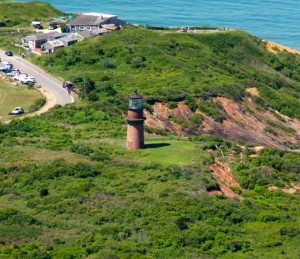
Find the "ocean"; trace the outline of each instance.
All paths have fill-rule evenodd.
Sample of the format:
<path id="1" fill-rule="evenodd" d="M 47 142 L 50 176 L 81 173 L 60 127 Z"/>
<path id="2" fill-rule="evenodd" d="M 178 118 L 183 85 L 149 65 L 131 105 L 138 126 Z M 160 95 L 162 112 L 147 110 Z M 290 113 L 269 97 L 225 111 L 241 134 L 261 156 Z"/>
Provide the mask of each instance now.
<path id="1" fill-rule="evenodd" d="M 84 12 L 97 12 L 113 14 L 117 15 L 119 18 L 135 24 L 160 26 L 201 26 L 224 27 L 235 28 L 244 30 L 261 38 L 272 41 L 300 50 L 300 0 L 263 0 L 185 0 L 156 0 L 152 1 L 144 0 L 135 1 L 131 0 L 123 1 L 118 1 L 114 0 L 108 1 L 101 1 L 93 0 L 82 2 L 82 0 L 63 1 L 59 0 L 48 0 L 48 2 L 61 11 L 69 13 Z"/>

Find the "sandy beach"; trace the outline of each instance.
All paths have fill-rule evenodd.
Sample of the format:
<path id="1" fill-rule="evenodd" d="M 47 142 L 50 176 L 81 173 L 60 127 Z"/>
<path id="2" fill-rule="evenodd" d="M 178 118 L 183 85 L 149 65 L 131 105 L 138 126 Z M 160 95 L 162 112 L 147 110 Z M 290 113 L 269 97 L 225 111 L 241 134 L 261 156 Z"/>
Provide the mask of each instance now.
<path id="1" fill-rule="evenodd" d="M 262 41 L 266 43 L 266 46 L 267 50 L 275 54 L 277 54 L 279 50 L 281 52 L 285 50 L 285 51 L 296 54 L 300 54 L 300 51 L 297 50 L 280 44 L 274 42 L 266 41 L 268 40 L 264 40 Z"/>

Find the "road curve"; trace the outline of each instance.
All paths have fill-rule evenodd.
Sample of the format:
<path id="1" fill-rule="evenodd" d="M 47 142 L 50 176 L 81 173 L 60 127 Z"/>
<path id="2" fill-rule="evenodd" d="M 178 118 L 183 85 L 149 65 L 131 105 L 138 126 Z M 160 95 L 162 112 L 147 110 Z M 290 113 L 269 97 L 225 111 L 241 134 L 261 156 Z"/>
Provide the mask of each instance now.
<path id="1" fill-rule="evenodd" d="M 74 102 L 74 98 L 62 86 L 63 81 L 62 81 L 47 73 L 40 68 L 27 61 L 23 58 L 18 56 L 6 56 L 4 51 L 0 50 L 0 57 L 2 61 L 6 61 L 12 63 L 15 68 L 19 69 L 22 73 L 26 73 L 35 78 L 38 83 L 35 84 L 40 85 L 53 95 L 55 99 L 55 104 L 62 105 L 62 106 Z"/>

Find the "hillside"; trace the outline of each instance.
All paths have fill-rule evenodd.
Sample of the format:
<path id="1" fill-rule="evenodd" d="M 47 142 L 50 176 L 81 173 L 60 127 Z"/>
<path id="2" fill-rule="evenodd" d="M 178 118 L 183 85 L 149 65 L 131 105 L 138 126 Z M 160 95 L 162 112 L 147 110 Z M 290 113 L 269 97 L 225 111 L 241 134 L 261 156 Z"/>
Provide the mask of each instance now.
<path id="1" fill-rule="evenodd" d="M 79 43 L 75 47 L 58 50 L 55 54 L 49 57 L 42 57 L 35 61 L 49 71 L 60 76 L 63 69 L 63 77 L 74 82 L 81 90 L 81 97 L 92 102 L 105 99 L 119 103 L 118 107 L 125 112 L 124 101 L 127 95 L 137 89 L 145 98 L 148 111 L 146 125 L 150 127 L 174 132 L 183 136 L 205 134 L 215 135 L 232 140 L 240 139 L 247 142 L 279 148 L 289 148 L 299 145 L 298 135 L 300 122 L 299 82 L 298 69 L 300 62 L 300 56 L 274 49 L 278 54 L 276 55 L 267 50 L 265 42 L 244 32 L 235 30 L 211 34 L 179 33 L 175 31 L 154 31 L 143 28 L 127 27 L 122 31 Z M 176 107 L 179 101 L 186 106 L 179 106 L 179 112 Z M 251 94 L 251 89 L 255 90 L 257 94 Z"/>
<path id="2" fill-rule="evenodd" d="M 54 17 L 60 16 L 64 15 L 64 13 L 56 9 L 48 3 L 42 2 L 26 2 L 20 3 L 8 1 L 0 1 L 0 22 L 4 23 L 8 27 L 18 26 L 25 27 L 31 27 L 31 21 L 35 20 L 44 21 L 50 21 Z"/>
<path id="3" fill-rule="evenodd" d="M 55 17 L 65 16 L 66 14 L 56 9 L 48 3 L 42 2 L 17 2 L 6 0 L 0 2 L 0 45 L 2 49 L 12 51 L 17 54 L 20 50 L 15 44 L 17 39 L 36 32 L 31 23 L 34 19 L 40 21 L 42 25 L 47 26 L 54 16 Z"/>
<path id="4" fill-rule="evenodd" d="M 299 178 L 300 174 L 299 137 L 299 95 L 300 79 L 298 73 L 300 56 L 275 49 L 275 53 L 268 52 L 265 42 L 245 32 L 234 30 L 211 34 L 179 33 L 174 30 L 151 30 L 144 27 L 128 26 L 122 30 L 81 42 L 50 55 L 29 58 L 44 69 L 76 84 L 80 91 L 75 104 L 55 107 L 45 114 L 0 125 L 0 258 L 273 258 L 298 258 L 300 254 Z M 136 89 L 144 96 L 146 122 L 145 149 L 132 151 L 125 150 L 127 97 Z"/>

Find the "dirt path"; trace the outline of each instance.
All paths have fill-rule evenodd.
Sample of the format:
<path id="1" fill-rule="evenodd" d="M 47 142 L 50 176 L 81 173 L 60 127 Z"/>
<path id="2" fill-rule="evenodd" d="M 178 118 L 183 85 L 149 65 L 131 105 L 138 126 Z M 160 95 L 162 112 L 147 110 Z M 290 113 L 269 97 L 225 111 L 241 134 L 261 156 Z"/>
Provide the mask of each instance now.
<path id="1" fill-rule="evenodd" d="M 47 112 L 48 110 L 56 105 L 56 100 L 54 95 L 46 89 L 42 87 L 38 89 L 46 99 L 46 103 L 42 106 L 42 108 L 35 112 L 28 114 L 28 116 L 32 116 L 41 114 Z"/>

